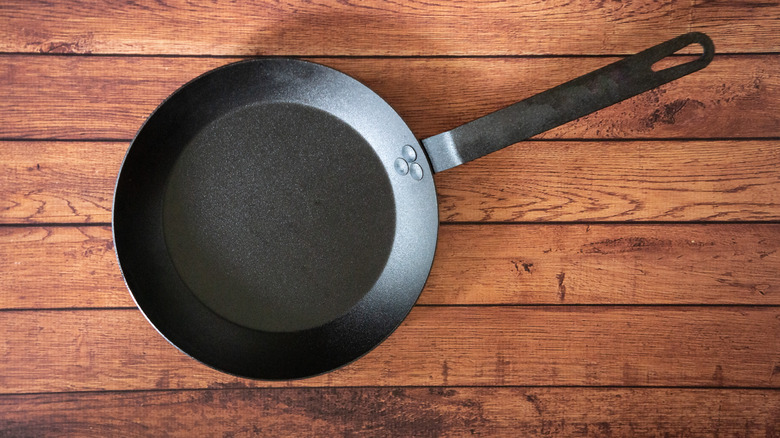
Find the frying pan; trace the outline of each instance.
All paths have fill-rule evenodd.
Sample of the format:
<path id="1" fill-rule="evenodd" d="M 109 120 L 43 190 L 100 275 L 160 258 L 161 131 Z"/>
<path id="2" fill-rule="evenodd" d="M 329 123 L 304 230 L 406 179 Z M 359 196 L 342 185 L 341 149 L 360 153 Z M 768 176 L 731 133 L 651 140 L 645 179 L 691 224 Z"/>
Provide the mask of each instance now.
<path id="1" fill-rule="evenodd" d="M 136 303 L 151 324 L 176 348 L 218 370 L 250 378 L 289 379 L 318 375 L 356 360 L 384 340 L 406 317 L 423 289 L 434 258 L 438 224 L 437 200 L 432 175 L 510 145 L 703 68 L 715 54 L 711 39 L 700 33 L 688 33 L 454 129 L 419 142 L 401 118 L 381 97 L 353 78 L 325 66 L 296 59 L 253 59 L 217 68 L 189 82 L 164 101 L 142 125 L 124 158 L 115 188 L 112 223 L 116 251 L 122 274 Z M 695 60 L 658 71 L 650 68 L 659 60 L 695 42 L 703 47 L 703 54 Z"/>

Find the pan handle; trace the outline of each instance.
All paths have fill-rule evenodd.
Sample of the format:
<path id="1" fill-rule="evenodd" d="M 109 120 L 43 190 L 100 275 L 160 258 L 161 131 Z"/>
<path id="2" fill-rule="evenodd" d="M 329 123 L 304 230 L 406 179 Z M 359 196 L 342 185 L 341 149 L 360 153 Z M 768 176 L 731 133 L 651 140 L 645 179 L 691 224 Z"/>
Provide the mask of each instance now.
<path id="1" fill-rule="evenodd" d="M 703 33 L 687 33 L 519 102 L 443 133 L 421 140 L 436 173 L 475 159 L 629 98 L 699 70 L 708 65 L 715 55 L 713 41 Z M 694 43 L 703 46 L 703 54 L 695 60 L 658 71 L 651 68 L 658 61 Z"/>

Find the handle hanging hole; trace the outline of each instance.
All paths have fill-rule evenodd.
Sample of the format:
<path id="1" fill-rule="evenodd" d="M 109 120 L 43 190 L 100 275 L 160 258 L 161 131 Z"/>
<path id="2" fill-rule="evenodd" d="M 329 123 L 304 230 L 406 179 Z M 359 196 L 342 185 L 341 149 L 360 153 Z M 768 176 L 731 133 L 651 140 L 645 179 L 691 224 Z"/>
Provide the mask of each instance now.
<path id="1" fill-rule="evenodd" d="M 695 61 L 704 57 L 704 46 L 698 43 L 692 43 L 668 55 L 652 64 L 651 69 L 654 72 L 658 72 Z M 697 57 L 696 53 L 700 51 L 701 52 Z"/>

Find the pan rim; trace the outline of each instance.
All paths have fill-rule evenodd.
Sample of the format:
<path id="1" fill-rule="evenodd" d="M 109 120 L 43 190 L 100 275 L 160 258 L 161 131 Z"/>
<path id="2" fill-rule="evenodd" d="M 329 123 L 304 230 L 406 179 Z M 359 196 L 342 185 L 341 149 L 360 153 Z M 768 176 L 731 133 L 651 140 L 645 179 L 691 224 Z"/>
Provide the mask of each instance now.
<path id="1" fill-rule="evenodd" d="M 219 371 L 238 376 L 267 380 L 287 380 L 313 377 L 342 367 L 358 359 L 374 349 L 393 333 L 404 320 L 417 301 L 427 280 L 434 258 L 439 225 L 438 204 L 432 178 L 432 171 L 427 161 L 424 151 L 409 129 L 394 109 L 371 89 L 345 73 L 320 64 L 298 59 L 271 57 L 269 58 L 255 58 L 227 64 L 206 72 L 185 83 L 160 103 L 139 128 L 124 156 L 115 183 L 112 207 L 112 236 L 115 242 L 114 251 L 123 280 L 136 306 L 140 310 L 144 317 L 166 341 L 187 355 L 208 366 Z M 428 204 L 433 206 L 433 212 L 427 210 L 427 215 L 433 217 L 434 226 L 428 230 L 429 261 L 423 267 L 425 274 L 416 293 L 411 294 L 414 298 L 405 310 L 402 316 L 395 319 L 391 329 L 387 330 L 381 337 L 377 337 L 369 348 L 364 348 L 361 353 L 335 367 L 330 367 L 315 373 L 297 376 L 272 377 L 253 375 L 248 375 L 244 372 L 238 372 L 204 359 L 193 353 L 167 334 L 165 329 L 160 327 L 150 315 L 144 305 L 138 298 L 136 292 L 137 286 L 133 285 L 122 259 L 117 229 L 117 205 L 123 173 L 134 146 L 150 122 L 178 93 L 205 77 L 240 65 L 255 64 L 261 62 L 290 62 L 302 65 L 316 66 L 315 69 L 324 69 L 358 84 L 387 107 L 408 132 L 409 137 L 404 142 L 413 144 L 420 153 L 419 163 L 426 165 L 428 190 Z M 410 185 L 411 179 L 407 177 L 403 182 Z M 372 141 L 366 140 L 373 145 Z"/>

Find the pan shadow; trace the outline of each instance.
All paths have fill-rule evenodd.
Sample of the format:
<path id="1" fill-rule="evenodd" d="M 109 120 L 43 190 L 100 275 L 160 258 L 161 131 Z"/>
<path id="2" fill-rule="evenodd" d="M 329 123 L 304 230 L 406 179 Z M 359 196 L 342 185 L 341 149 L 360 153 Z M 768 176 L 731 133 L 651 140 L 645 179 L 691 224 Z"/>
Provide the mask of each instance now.
<path id="1" fill-rule="evenodd" d="M 277 56 L 300 58 L 332 67 L 358 80 L 370 88 L 391 105 L 404 120 L 418 139 L 429 137 L 447 130 L 513 103 L 532 94 L 535 90 L 525 90 L 521 87 L 507 87 L 506 78 L 497 78 L 505 69 L 487 68 L 484 60 L 477 57 L 451 57 L 451 48 L 442 43 L 441 35 L 429 34 L 413 25 L 409 18 L 389 10 L 380 12 L 360 6 L 344 7 L 337 12 L 321 7 L 315 12 L 294 9 L 278 17 L 278 22 L 270 24 L 247 43 L 254 57 Z M 374 35 L 404 35 L 417 50 L 407 50 L 403 55 L 377 48 L 383 45 Z M 500 64 L 523 62 L 518 58 L 500 58 L 495 61 Z M 272 42 L 266 48 L 265 41 Z M 284 47 L 284 51 L 279 50 L 279 45 Z"/>

